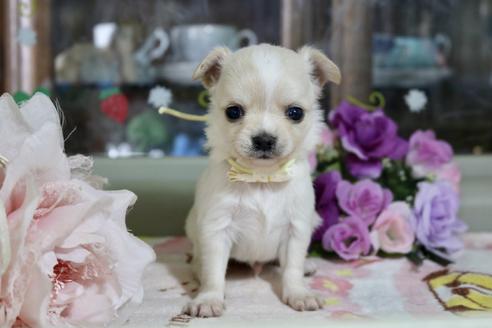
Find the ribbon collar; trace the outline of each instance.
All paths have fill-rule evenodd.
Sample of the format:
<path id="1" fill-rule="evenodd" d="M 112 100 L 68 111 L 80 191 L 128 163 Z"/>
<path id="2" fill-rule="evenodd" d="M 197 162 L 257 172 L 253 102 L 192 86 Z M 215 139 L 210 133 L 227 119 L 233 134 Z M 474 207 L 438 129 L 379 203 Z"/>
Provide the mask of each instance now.
<path id="1" fill-rule="evenodd" d="M 295 159 L 290 160 L 285 163 L 280 165 L 278 169 L 272 172 L 262 172 L 256 171 L 250 168 L 245 167 L 240 164 L 234 158 L 230 158 L 227 160 L 230 166 L 230 168 L 227 174 L 229 181 L 234 182 L 260 183 L 281 182 L 285 182 L 291 179 L 292 175 L 292 169 Z"/>

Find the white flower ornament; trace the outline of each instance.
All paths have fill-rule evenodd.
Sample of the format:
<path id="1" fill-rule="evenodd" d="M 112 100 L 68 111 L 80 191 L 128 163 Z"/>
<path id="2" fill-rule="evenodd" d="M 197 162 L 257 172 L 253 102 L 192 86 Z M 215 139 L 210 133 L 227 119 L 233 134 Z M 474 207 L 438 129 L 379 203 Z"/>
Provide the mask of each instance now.
<path id="1" fill-rule="evenodd" d="M 148 103 L 152 105 L 157 108 L 162 107 L 168 107 L 169 105 L 172 101 L 172 94 L 170 90 L 164 87 L 160 86 L 155 86 L 157 87 L 152 88 L 149 94 L 148 101 Z"/>
<path id="2" fill-rule="evenodd" d="M 423 91 L 415 89 L 411 89 L 404 97 L 405 101 L 411 112 L 415 112 L 416 113 L 420 112 L 424 110 L 428 100 L 427 97 Z"/>

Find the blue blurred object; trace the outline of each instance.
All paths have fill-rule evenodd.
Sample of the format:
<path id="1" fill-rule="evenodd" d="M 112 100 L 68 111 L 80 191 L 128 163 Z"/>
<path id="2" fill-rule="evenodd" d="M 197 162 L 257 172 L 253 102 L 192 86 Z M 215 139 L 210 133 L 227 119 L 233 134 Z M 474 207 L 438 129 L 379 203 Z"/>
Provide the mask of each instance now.
<path id="1" fill-rule="evenodd" d="M 204 138 L 193 139 L 188 135 L 183 133 L 179 133 L 174 139 L 174 140 L 171 152 L 171 156 L 180 157 L 201 156 L 204 152 L 203 153 Z"/>
<path id="2" fill-rule="evenodd" d="M 451 76 L 452 72 L 447 63 L 447 59 L 452 45 L 449 37 L 443 34 L 439 34 L 433 38 L 425 37 L 395 36 L 383 34 L 377 34 L 373 36 L 373 85 L 378 88 L 387 87 L 422 88 L 435 84 Z"/>
<path id="3" fill-rule="evenodd" d="M 437 46 L 433 39 L 420 37 L 392 36 L 381 34 L 376 34 L 373 39 L 373 43 L 374 67 L 381 68 L 430 68 L 438 66 L 438 51 Z"/>

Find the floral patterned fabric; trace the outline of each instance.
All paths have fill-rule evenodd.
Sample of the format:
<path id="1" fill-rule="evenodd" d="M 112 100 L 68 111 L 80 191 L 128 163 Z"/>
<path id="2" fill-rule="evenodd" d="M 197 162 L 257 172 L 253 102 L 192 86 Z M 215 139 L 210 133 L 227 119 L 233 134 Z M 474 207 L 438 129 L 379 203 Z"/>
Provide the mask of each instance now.
<path id="1" fill-rule="evenodd" d="M 223 318 L 193 319 L 179 314 L 182 308 L 196 292 L 199 286 L 192 276 L 190 264 L 191 243 L 184 237 L 166 238 L 152 241 L 159 260 L 151 265 L 144 278 L 145 296 L 144 303 L 129 316 L 122 318 L 123 326 L 134 327 L 192 326 L 232 326 L 236 323 L 291 324 L 298 323 L 304 327 L 328 322 L 350 324 L 354 321 L 344 319 L 366 320 L 370 323 L 389 320 L 395 320 L 404 324 L 420 318 L 429 318 L 454 323 L 458 320 L 477 320 L 469 317 L 491 317 L 484 322 L 490 323 L 492 319 L 492 266 L 490 262 L 492 251 L 492 234 L 465 234 L 465 250 L 456 263 L 445 268 L 426 260 L 422 266 L 416 267 L 405 258 L 387 259 L 368 257 L 350 262 L 317 258 L 309 258 L 318 266 L 315 275 L 305 278 L 307 285 L 325 299 L 325 308 L 320 311 L 303 313 L 294 311 L 280 301 L 278 294 L 280 281 L 278 268 L 273 265 L 265 265 L 257 277 L 251 268 L 237 263 L 231 263 L 228 270 L 226 288 L 226 310 Z M 472 327 L 482 327 L 474 321 Z"/>

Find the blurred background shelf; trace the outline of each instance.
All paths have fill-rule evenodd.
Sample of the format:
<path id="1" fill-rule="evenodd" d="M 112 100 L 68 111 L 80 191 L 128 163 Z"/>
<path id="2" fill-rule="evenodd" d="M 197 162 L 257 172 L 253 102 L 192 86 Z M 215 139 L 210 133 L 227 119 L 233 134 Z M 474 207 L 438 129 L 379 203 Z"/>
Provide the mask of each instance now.
<path id="1" fill-rule="evenodd" d="M 2 34 L 8 36 L 0 41 L 0 88 L 11 93 L 22 91 L 29 94 L 40 85 L 49 89 L 53 98 L 58 101 L 66 117 L 65 134 L 71 134 L 66 143 L 68 153 L 81 152 L 85 154 L 114 154 L 115 147 L 130 148 L 130 153 L 154 155 L 160 151 L 163 156 L 182 155 L 189 156 L 204 155 L 205 151 L 196 147 L 204 141 L 203 124 L 182 122 L 170 117 L 151 118 L 156 108 L 148 102 L 150 93 L 155 87 L 164 87 L 172 93 L 171 106 L 190 113 L 203 113 L 205 109 L 198 104 L 198 97 L 204 88 L 191 79 L 192 70 L 212 46 L 227 45 L 234 49 L 256 42 L 279 44 L 294 49 L 306 44 L 314 45 L 329 54 L 340 67 L 344 78 L 341 86 L 334 86 L 326 90 L 322 99 L 322 108 L 327 111 L 349 95 L 364 101 L 372 90 L 381 91 L 386 98 L 386 112 L 402 126 L 402 134 L 406 137 L 416 129 L 435 128 L 440 136 L 450 141 L 458 153 L 476 154 L 492 152 L 492 28 L 492 0 L 402 0 L 398 1 L 322 0 L 180 0 L 119 1 L 115 0 L 4 0 L 0 8 Z M 128 103 L 127 108 L 115 108 L 128 114 L 118 123 L 102 110 L 101 92 L 115 87 L 120 89 L 119 104 Z M 154 142 L 140 129 L 129 131 L 129 125 L 135 118 L 139 121 L 161 122 L 162 142 Z M 421 89 L 429 101 L 422 113 L 411 113 L 403 97 L 412 89 Z"/>
<path id="2" fill-rule="evenodd" d="M 452 73 L 451 69 L 434 67 L 435 68 L 409 68 L 393 69 L 375 68 L 373 71 L 373 86 L 376 88 L 404 88 L 408 89 L 415 88 L 426 88 L 440 83 L 452 77 Z"/>

